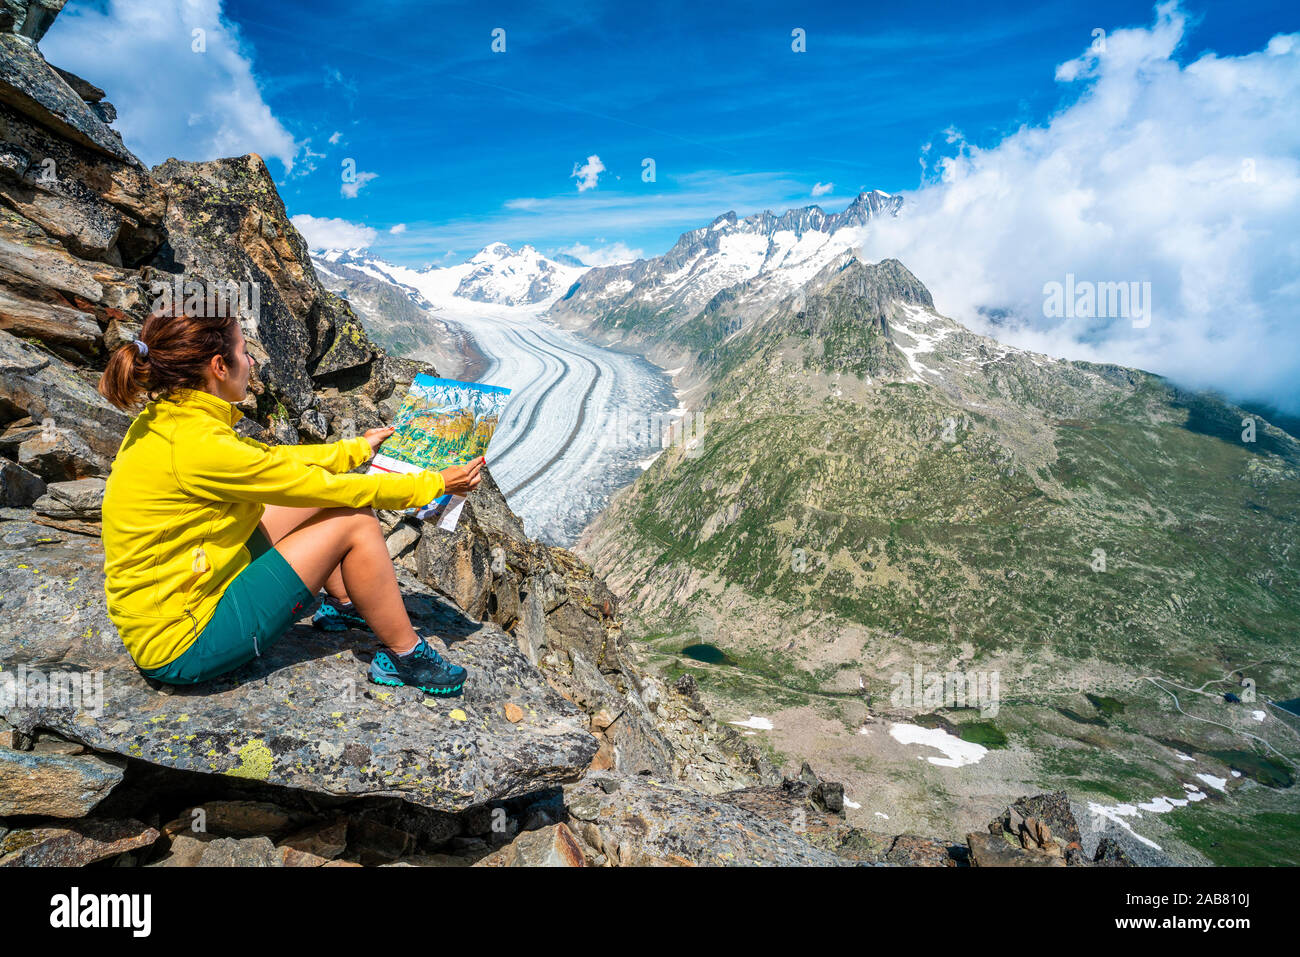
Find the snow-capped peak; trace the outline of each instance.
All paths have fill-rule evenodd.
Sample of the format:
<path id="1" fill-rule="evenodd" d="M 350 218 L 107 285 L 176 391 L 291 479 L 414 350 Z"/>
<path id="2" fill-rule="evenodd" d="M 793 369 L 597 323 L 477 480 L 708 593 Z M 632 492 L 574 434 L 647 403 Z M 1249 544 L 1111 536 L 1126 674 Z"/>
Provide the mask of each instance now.
<path id="1" fill-rule="evenodd" d="M 355 247 L 348 249 L 331 248 L 316 254 L 316 258 L 329 262 L 336 263 L 341 262 L 345 264 L 352 261 L 363 261 L 368 258 L 366 247 Z"/>
<path id="2" fill-rule="evenodd" d="M 716 217 L 707 225 L 683 233 L 668 253 L 654 259 L 598 268 L 583 276 L 578 288 L 557 310 L 608 310 L 622 304 L 641 310 L 660 310 L 671 306 L 676 316 L 688 315 L 703 308 L 719 291 L 743 283 L 767 285 L 776 296 L 809 280 L 836 255 L 863 243 L 872 218 L 899 215 L 903 198 L 877 190 L 861 193 L 842 211 L 830 214 L 815 204 L 778 213 L 767 210 L 741 218 L 732 210 Z"/>
<path id="3" fill-rule="evenodd" d="M 403 288 L 416 290 L 423 299 L 435 306 L 453 306 L 458 299 L 507 306 L 548 305 L 565 292 L 589 267 L 549 259 L 528 243 L 515 250 L 502 242 L 495 242 L 484 247 L 465 262 L 452 266 L 430 266 L 417 270 L 388 263 L 372 255 L 364 248 L 344 250 L 330 249 L 313 255 L 321 269 L 333 265 L 346 265 Z"/>
<path id="4" fill-rule="evenodd" d="M 515 255 L 514 251 L 507 244 L 500 242 L 495 242 L 484 247 L 468 261 L 472 263 L 499 262 Z"/>

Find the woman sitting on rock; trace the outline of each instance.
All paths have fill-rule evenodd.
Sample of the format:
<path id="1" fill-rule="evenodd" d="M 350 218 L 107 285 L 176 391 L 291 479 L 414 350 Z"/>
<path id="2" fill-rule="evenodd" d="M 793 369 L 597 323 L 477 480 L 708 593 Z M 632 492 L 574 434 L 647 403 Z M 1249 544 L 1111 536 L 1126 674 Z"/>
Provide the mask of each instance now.
<path id="1" fill-rule="evenodd" d="M 244 415 L 232 405 L 246 398 L 253 364 L 237 317 L 188 317 L 177 307 L 148 317 L 137 340 L 116 349 L 101 378 L 98 390 L 117 407 L 131 410 L 145 393 L 149 400 L 125 434 L 108 479 L 102 508 L 107 610 L 130 654 L 146 676 L 168 684 L 189 685 L 220 676 L 267 652 L 324 585 L 332 596 L 349 596 L 386 649 L 374 657 L 368 678 L 383 685 L 411 684 L 430 694 L 452 694 L 461 689 L 467 672 L 443 659 L 412 628 L 374 508 L 399 509 L 424 505 L 448 491 L 464 495 L 479 485 L 483 458 L 465 466 L 403 474 L 345 474 L 370 459 L 393 427 L 329 444 L 269 446 L 239 434 L 232 428 Z"/>

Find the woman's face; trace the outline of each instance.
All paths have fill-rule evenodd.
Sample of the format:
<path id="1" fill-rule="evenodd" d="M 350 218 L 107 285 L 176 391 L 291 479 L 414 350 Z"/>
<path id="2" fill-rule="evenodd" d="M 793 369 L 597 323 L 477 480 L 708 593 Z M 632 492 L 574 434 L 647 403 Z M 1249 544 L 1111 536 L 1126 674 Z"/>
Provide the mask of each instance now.
<path id="1" fill-rule="evenodd" d="M 247 351 L 247 344 L 241 328 L 236 322 L 234 354 L 235 362 L 233 366 L 223 362 L 227 374 L 225 379 L 216 378 L 214 383 L 216 387 L 213 391 L 222 398 L 232 403 L 238 403 L 246 397 L 254 361 Z"/>

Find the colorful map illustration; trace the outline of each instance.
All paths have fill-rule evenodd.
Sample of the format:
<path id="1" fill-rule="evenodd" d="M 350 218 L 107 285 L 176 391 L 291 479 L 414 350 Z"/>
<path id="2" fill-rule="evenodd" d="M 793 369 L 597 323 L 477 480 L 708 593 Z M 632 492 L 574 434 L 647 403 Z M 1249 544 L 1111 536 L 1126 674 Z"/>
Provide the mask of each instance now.
<path id="1" fill-rule="evenodd" d="M 393 422 L 395 431 L 381 446 L 367 471 L 374 472 L 406 472 L 428 469 L 437 471 L 455 465 L 463 465 L 485 454 L 510 394 L 509 388 L 438 378 L 422 374 L 416 377 Z M 446 495 L 420 509 L 407 510 L 422 518 L 436 518 L 443 527 L 454 528 L 462 497 Z"/>
<path id="2" fill-rule="evenodd" d="M 416 377 L 393 423 L 396 430 L 381 446 L 378 454 L 426 469 L 440 470 L 449 466 L 465 464 L 486 452 L 510 393 L 507 388 L 433 377 L 421 374 Z"/>

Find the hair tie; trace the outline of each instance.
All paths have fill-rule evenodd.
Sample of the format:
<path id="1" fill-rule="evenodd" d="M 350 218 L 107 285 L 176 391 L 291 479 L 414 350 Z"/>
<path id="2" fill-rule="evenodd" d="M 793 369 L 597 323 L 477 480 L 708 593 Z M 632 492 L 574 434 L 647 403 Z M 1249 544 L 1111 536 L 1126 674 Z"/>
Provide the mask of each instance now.
<path id="1" fill-rule="evenodd" d="M 136 338 L 134 343 L 140 356 L 147 356 L 149 350 L 147 345 L 142 339 Z"/>

